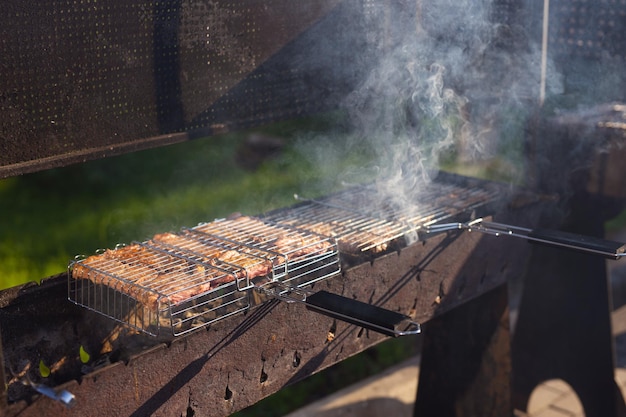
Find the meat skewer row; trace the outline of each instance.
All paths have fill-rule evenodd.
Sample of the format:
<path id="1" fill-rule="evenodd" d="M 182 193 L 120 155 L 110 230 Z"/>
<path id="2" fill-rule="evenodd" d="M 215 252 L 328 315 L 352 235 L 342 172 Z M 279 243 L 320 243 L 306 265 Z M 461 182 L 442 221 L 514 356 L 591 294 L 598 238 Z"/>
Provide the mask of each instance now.
<path id="1" fill-rule="evenodd" d="M 133 244 L 128 246 L 112 250 L 106 250 L 103 254 L 91 256 L 80 262 L 75 263 L 72 267 L 72 277 L 76 279 L 88 279 L 94 283 L 108 286 L 135 299 L 152 310 L 157 311 L 160 303 L 166 303 L 172 305 L 185 301 L 196 295 L 209 291 L 226 282 L 234 281 L 234 277 L 214 268 L 210 268 L 199 263 L 190 263 L 178 262 L 162 254 L 156 254 L 137 244 Z"/>

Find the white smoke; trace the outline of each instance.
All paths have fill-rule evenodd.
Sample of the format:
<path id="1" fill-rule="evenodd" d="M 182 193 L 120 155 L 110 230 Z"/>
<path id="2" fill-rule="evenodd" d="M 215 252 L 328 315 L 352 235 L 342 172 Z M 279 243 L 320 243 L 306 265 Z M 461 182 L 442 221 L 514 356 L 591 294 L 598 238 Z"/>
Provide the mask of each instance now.
<path id="1" fill-rule="evenodd" d="M 359 178 L 375 182 L 380 179 L 382 198 L 414 199 L 420 188 L 432 181 L 443 164 L 451 161 L 463 163 L 488 161 L 496 156 L 513 157 L 523 149 L 524 125 L 531 110 L 536 108 L 540 85 L 541 50 L 522 24 L 494 17 L 493 3 L 487 2 L 442 0 L 434 3 L 424 3 L 414 16 L 394 20 L 394 16 L 406 15 L 407 2 L 397 2 L 397 6 L 404 9 L 385 13 L 388 27 L 381 29 L 379 20 L 369 19 L 376 27 L 368 33 L 368 45 L 374 45 L 376 58 L 368 73 L 342 103 L 342 108 L 347 116 L 350 134 L 344 149 L 327 138 L 324 148 L 315 154 L 320 167 L 348 158 L 348 154 L 356 149 L 367 148 L 378 156 L 366 166 L 354 166 L 344 172 L 344 182 L 352 183 Z M 549 61 L 546 89 L 555 93 L 562 89 L 562 80 Z M 372 51 L 354 51 L 355 60 Z M 508 178 L 523 174 L 512 167 Z M 384 5 L 394 7 L 395 1 Z"/>
<path id="2" fill-rule="evenodd" d="M 440 154 L 450 148 L 454 143 L 455 130 L 465 99 L 446 87 L 444 81 L 446 70 L 445 66 L 429 60 L 411 45 L 402 45 L 385 58 L 371 73 L 362 85 L 348 96 L 344 104 L 356 133 L 363 140 L 371 142 L 371 148 L 379 150 L 379 171 L 381 176 L 412 186 L 421 181 L 428 181 L 432 171 L 438 167 Z"/>
<path id="3" fill-rule="evenodd" d="M 460 1 L 445 1 L 424 5 L 414 20 L 408 20 L 407 27 L 395 31 L 404 34 L 389 48 L 380 47 L 381 58 L 361 85 L 350 94 L 343 104 L 358 137 L 380 152 L 377 170 L 378 176 L 400 186 L 391 193 L 398 194 L 402 189 L 411 190 L 430 181 L 441 166 L 442 159 L 453 157 L 462 162 L 490 159 L 497 153 L 521 148 L 523 123 L 539 91 L 541 50 L 533 43 L 522 25 L 494 22 L 491 2 Z M 547 89 L 558 90 L 561 84 L 559 76 L 549 62 Z"/>

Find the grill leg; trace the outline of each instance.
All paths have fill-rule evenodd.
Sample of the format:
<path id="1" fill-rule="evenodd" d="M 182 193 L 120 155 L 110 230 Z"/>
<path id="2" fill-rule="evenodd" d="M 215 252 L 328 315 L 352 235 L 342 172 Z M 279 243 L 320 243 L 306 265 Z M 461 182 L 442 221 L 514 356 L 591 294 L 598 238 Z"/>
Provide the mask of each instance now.
<path id="1" fill-rule="evenodd" d="M 503 285 L 426 323 L 424 327 L 424 344 L 422 352 L 417 396 L 414 411 L 415 417 L 432 416 L 467 416 L 498 417 L 511 415 L 510 384 L 511 363 L 510 357 L 509 317 L 507 287 Z"/>
<path id="2" fill-rule="evenodd" d="M 610 294 L 604 258 L 537 246 L 531 255 L 518 317 L 514 333 L 512 354 L 513 368 L 513 404 L 516 409 L 526 410 L 530 395 L 538 384 L 551 379 L 562 379 L 572 387 L 583 405 L 586 417 L 609 417 L 626 415 L 623 398 L 614 380 L 614 349 L 610 318 Z"/>
<path id="3" fill-rule="evenodd" d="M 568 383 L 577 394 L 587 417 L 610 417 L 626 415 L 624 400 L 614 380 L 614 344 L 611 329 L 611 311 L 610 286 L 607 278 L 605 259 L 552 248 L 535 247 L 531 254 L 524 280 L 524 290 L 512 341 L 513 385 L 513 406 L 525 411 L 531 393 L 539 383 L 552 379 L 561 379 Z M 599 237 L 604 235 L 603 224 L 623 210 L 625 202 L 623 192 L 623 164 L 611 143 L 620 134 L 601 127 L 601 120 L 609 121 L 620 116 L 609 106 L 592 107 L 594 117 L 588 118 L 581 113 L 574 117 L 542 118 L 541 114 L 529 121 L 527 149 L 529 158 L 531 184 L 546 195 L 560 195 L 558 205 L 542 214 L 548 225 L 559 223 L 564 231 Z"/>

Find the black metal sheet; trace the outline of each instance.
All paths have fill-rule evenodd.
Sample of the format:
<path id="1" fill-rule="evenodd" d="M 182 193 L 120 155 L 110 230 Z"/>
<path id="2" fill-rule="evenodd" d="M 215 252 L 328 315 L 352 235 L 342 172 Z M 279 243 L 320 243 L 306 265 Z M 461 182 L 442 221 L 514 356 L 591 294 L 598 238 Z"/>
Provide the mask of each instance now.
<path id="1" fill-rule="evenodd" d="M 305 4 L 283 0 L 234 2 L 199 0 L 181 0 L 166 2 L 143 0 L 108 2 L 55 0 L 50 2 L 14 1 L 6 2 L 0 21 L 0 53 L 3 59 L 0 81 L 0 177 L 4 177 L 188 139 L 187 132 L 197 131 L 195 136 L 292 117 L 318 110 L 326 104 L 334 80 L 330 77 L 320 84 L 319 67 L 326 60 L 349 61 L 347 56 L 325 55 L 332 47 L 320 52 L 321 46 L 337 42 L 339 55 L 354 51 L 350 44 L 364 38 L 362 33 L 341 35 L 342 26 L 364 10 L 359 1 L 339 8 L 340 0 L 317 0 Z"/>

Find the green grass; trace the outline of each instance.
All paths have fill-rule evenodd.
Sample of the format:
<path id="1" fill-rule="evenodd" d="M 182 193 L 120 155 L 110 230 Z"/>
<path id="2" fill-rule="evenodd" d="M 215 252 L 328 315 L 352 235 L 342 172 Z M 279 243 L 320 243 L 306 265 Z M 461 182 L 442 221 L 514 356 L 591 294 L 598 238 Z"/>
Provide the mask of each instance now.
<path id="1" fill-rule="evenodd" d="M 626 209 L 614 218 L 611 219 L 605 223 L 605 231 L 613 233 L 626 229 Z"/>
<path id="2" fill-rule="evenodd" d="M 319 160 L 307 152 L 307 139 L 328 129 L 325 120 L 280 123 L 260 129 L 262 133 L 284 138 L 286 149 L 277 157 L 267 160 L 252 173 L 236 163 L 237 150 L 251 132 L 233 133 L 37 173 L 0 181 L 0 289 L 38 280 L 64 271 L 69 261 L 77 254 L 89 255 L 98 249 L 148 238 L 156 233 L 175 230 L 238 212 L 252 215 L 294 204 L 293 194 L 311 195 L 331 191 L 337 184 L 338 172 L 362 156 L 349 157 L 319 169 Z M 336 140 L 337 155 L 341 154 L 342 141 Z"/>

